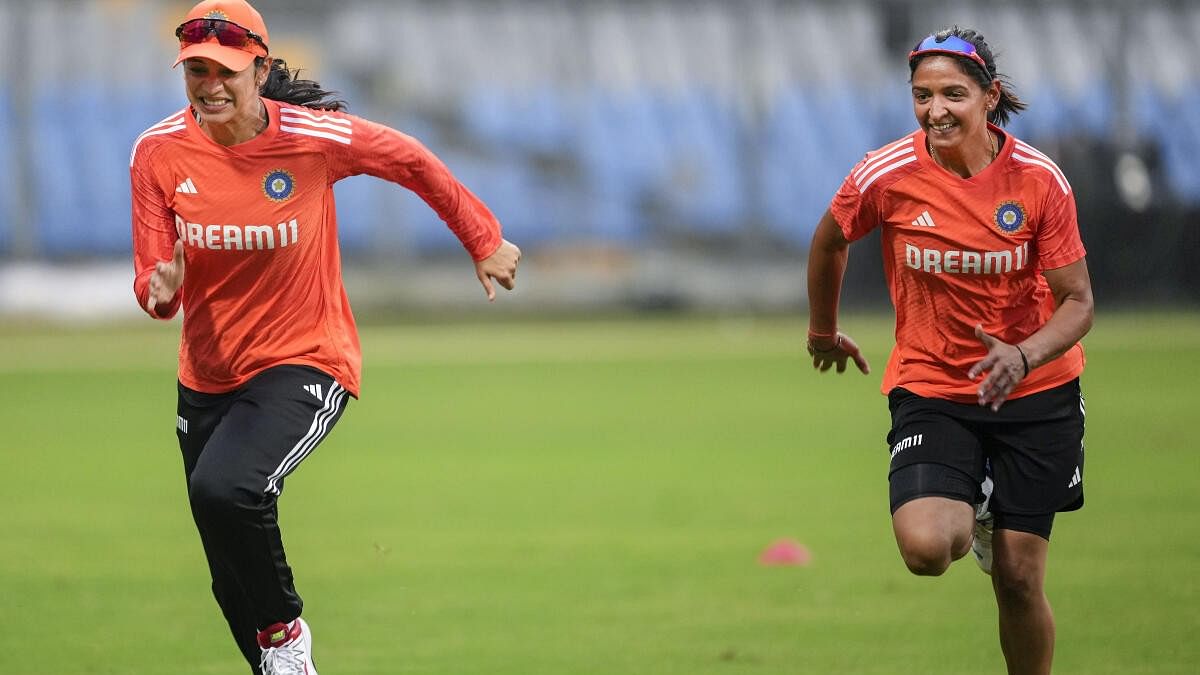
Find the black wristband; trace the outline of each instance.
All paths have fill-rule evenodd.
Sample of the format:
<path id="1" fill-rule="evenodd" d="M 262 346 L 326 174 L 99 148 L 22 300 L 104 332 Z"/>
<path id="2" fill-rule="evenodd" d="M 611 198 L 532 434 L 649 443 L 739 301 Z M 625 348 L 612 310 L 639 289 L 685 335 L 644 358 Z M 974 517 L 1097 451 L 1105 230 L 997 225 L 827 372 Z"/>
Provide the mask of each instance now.
<path id="1" fill-rule="evenodd" d="M 1027 358 L 1025 354 L 1019 345 L 1014 345 L 1017 349 L 1021 357 L 1023 363 L 1024 369 L 1024 376 L 1028 376 L 1030 370 L 1030 366 Z"/>

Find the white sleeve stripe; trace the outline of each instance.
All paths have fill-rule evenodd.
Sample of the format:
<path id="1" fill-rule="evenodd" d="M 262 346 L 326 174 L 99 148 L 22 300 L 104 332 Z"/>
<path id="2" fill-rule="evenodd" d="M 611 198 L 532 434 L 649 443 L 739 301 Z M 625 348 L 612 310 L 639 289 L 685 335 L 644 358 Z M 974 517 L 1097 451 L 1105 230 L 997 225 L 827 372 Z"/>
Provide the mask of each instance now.
<path id="1" fill-rule="evenodd" d="M 185 124 L 180 123 L 174 126 L 148 131 L 139 136 L 136 140 L 131 151 L 130 160 L 130 167 L 132 168 L 138 147 L 145 138 L 152 136 L 175 132 L 186 128 Z"/>
<path id="2" fill-rule="evenodd" d="M 351 139 L 347 136 L 319 131 L 307 128 L 287 126 L 280 124 L 281 131 L 333 140 L 346 145 L 351 145 Z"/>
<path id="3" fill-rule="evenodd" d="M 155 124 L 147 129 L 148 131 L 162 127 L 169 126 L 182 122 L 183 118 L 182 113 L 178 113 Z"/>
<path id="4" fill-rule="evenodd" d="M 1025 152 L 1026 153 L 1049 161 L 1051 159 L 1046 155 L 1032 146 L 1020 141 L 1016 141 L 1015 145 L 1017 149 Z"/>
<path id="5" fill-rule="evenodd" d="M 310 111 L 287 108 L 281 108 L 281 113 L 300 115 L 317 122 L 331 122 L 348 127 L 352 126 L 351 120 L 325 115 L 316 115 Z"/>
<path id="6" fill-rule="evenodd" d="M 1044 168 L 1052 175 L 1065 194 L 1069 193 L 1070 187 L 1065 178 L 1056 169 L 1051 163 L 1030 157 L 1025 156 L 1015 152 L 1011 155 L 1016 160 L 1028 164 L 1036 165 Z"/>
<path id="7" fill-rule="evenodd" d="M 886 154 L 881 154 L 866 161 L 853 175 L 856 182 L 861 180 L 862 176 L 871 172 L 880 165 L 884 164 L 888 161 L 907 154 L 911 154 L 915 153 L 915 148 L 910 145 Z"/>
<path id="8" fill-rule="evenodd" d="M 281 115 L 281 122 L 287 122 L 305 125 L 307 127 L 327 129 L 350 135 L 353 133 L 351 128 L 345 128 L 331 124 L 318 122 L 313 122 L 303 118 L 286 115 Z"/>
<path id="9" fill-rule="evenodd" d="M 911 145 L 914 141 L 914 135 L 912 134 L 907 136 L 882 147 L 875 152 L 875 157 L 892 152 L 892 151 L 907 145 Z"/>
<path id="10" fill-rule="evenodd" d="M 1067 182 L 1065 174 L 1050 157 L 1021 141 L 1017 141 L 1016 146 L 1016 150 L 1024 151 L 1026 154 L 1045 161 L 1050 165 L 1064 182 Z"/>
<path id="11" fill-rule="evenodd" d="M 919 160 L 915 154 L 914 155 L 895 162 L 882 168 L 871 176 L 864 182 L 858 185 L 860 193 L 865 192 L 868 187 L 876 180 L 883 175 L 899 167 Z"/>

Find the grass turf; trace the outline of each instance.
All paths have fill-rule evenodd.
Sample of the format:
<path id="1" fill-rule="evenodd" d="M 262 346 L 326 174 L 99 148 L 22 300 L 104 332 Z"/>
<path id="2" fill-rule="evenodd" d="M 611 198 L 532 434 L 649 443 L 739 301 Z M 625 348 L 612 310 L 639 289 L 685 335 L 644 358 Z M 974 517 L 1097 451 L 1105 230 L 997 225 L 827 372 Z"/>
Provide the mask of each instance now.
<path id="1" fill-rule="evenodd" d="M 966 559 L 939 580 L 910 577 L 896 554 L 886 511 L 886 404 L 876 388 L 890 342 L 887 320 L 849 316 L 844 325 L 867 349 L 875 374 L 817 375 L 802 354 L 803 325 L 795 320 L 710 319 L 375 326 L 362 330 L 366 364 L 363 397 L 287 484 L 280 518 L 323 673 L 514 674 L 905 673 L 1003 673 L 989 581 Z M 0 674 L 245 673 L 210 594 L 202 553 L 190 520 L 174 436 L 174 363 L 178 326 L 147 324 L 84 330 L 0 328 L 1 427 Z M 1057 519 L 1047 586 L 1058 622 L 1056 673 L 1188 673 L 1200 662 L 1197 563 L 1200 559 L 1200 506 L 1194 496 L 1200 461 L 1189 435 L 1200 363 L 1200 314 L 1102 315 L 1088 340 L 1087 508 Z M 779 537 L 796 537 L 813 553 L 805 567 L 765 568 L 755 563 L 760 550 Z"/>

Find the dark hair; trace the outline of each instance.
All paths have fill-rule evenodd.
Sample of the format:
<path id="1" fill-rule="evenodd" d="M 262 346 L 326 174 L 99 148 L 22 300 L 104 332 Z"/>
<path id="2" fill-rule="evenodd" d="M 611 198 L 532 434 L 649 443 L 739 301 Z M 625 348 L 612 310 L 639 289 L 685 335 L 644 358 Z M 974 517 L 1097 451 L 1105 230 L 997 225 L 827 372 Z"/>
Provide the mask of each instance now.
<path id="1" fill-rule="evenodd" d="M 336 98 L 337 92 L 324 91 L 318 82 L 311 80 L 299 79 L 300 69 L 290 70 L 284 59 L 276 57 L 272 62 L 265 82 L 260 89 L 261 95 L 270 99 L 319 110 L 342 111 L 347 109 L 348 105 L 344 100 Z M 265 57 L 256 57 L 255 66 L 262 66 Z"/>
<path id="2" fill-rule="evenodd" d="M 954 56 L 964 73 L 975 80 L 985 90 L 993 81 L 998 81 L 1000 88 L 1000 97 L 995 109 L 988 112 L 988 121 L 1003 127 L 1012 116 L 1027 108 L 1027 104 L 1018 98 L 1008 77 L 997 72 L 995 58 L 984 37 L 975 30 L 955 26 L 938 32 L 933 35 L 940 42 L 953 35 L 974 45 L 977 53 L 986 62 L 986 70 L 976 62 L 965 56 L 937 53 L 937 55 Z M 909 60 L 910 78 L 915 71 L 920 61 L 928 55 L 919 55 Z M 919 41 L 913 51 L 920 45 Z"/>

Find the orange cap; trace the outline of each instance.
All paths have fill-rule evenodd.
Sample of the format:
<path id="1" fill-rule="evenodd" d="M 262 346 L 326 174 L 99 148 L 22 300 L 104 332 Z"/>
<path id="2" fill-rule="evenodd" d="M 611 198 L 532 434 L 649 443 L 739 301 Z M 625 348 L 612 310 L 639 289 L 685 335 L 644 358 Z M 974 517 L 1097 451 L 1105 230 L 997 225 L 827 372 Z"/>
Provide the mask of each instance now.
<path id="1" fill-rule="evenodd" d="M 250 65 L 257 56 L 267 56 L 267 50 L 264 45 L 269 44 L 267 28 L 259 12 L 244 0 L 204 0 L 192 8 L 181 23 L 199 19 L 218 19 L 231 22 L 256 34 L 263 40 L 263 46 L 252 40 L 246 48 L 230 47 L 219 44 L 215 35 L 211 35 L 202 43 L 185 44 L 181 43 L 179 55 L 172 67 L 189 58 L 209 58 L 236 72 L 240 72 Z"/>

